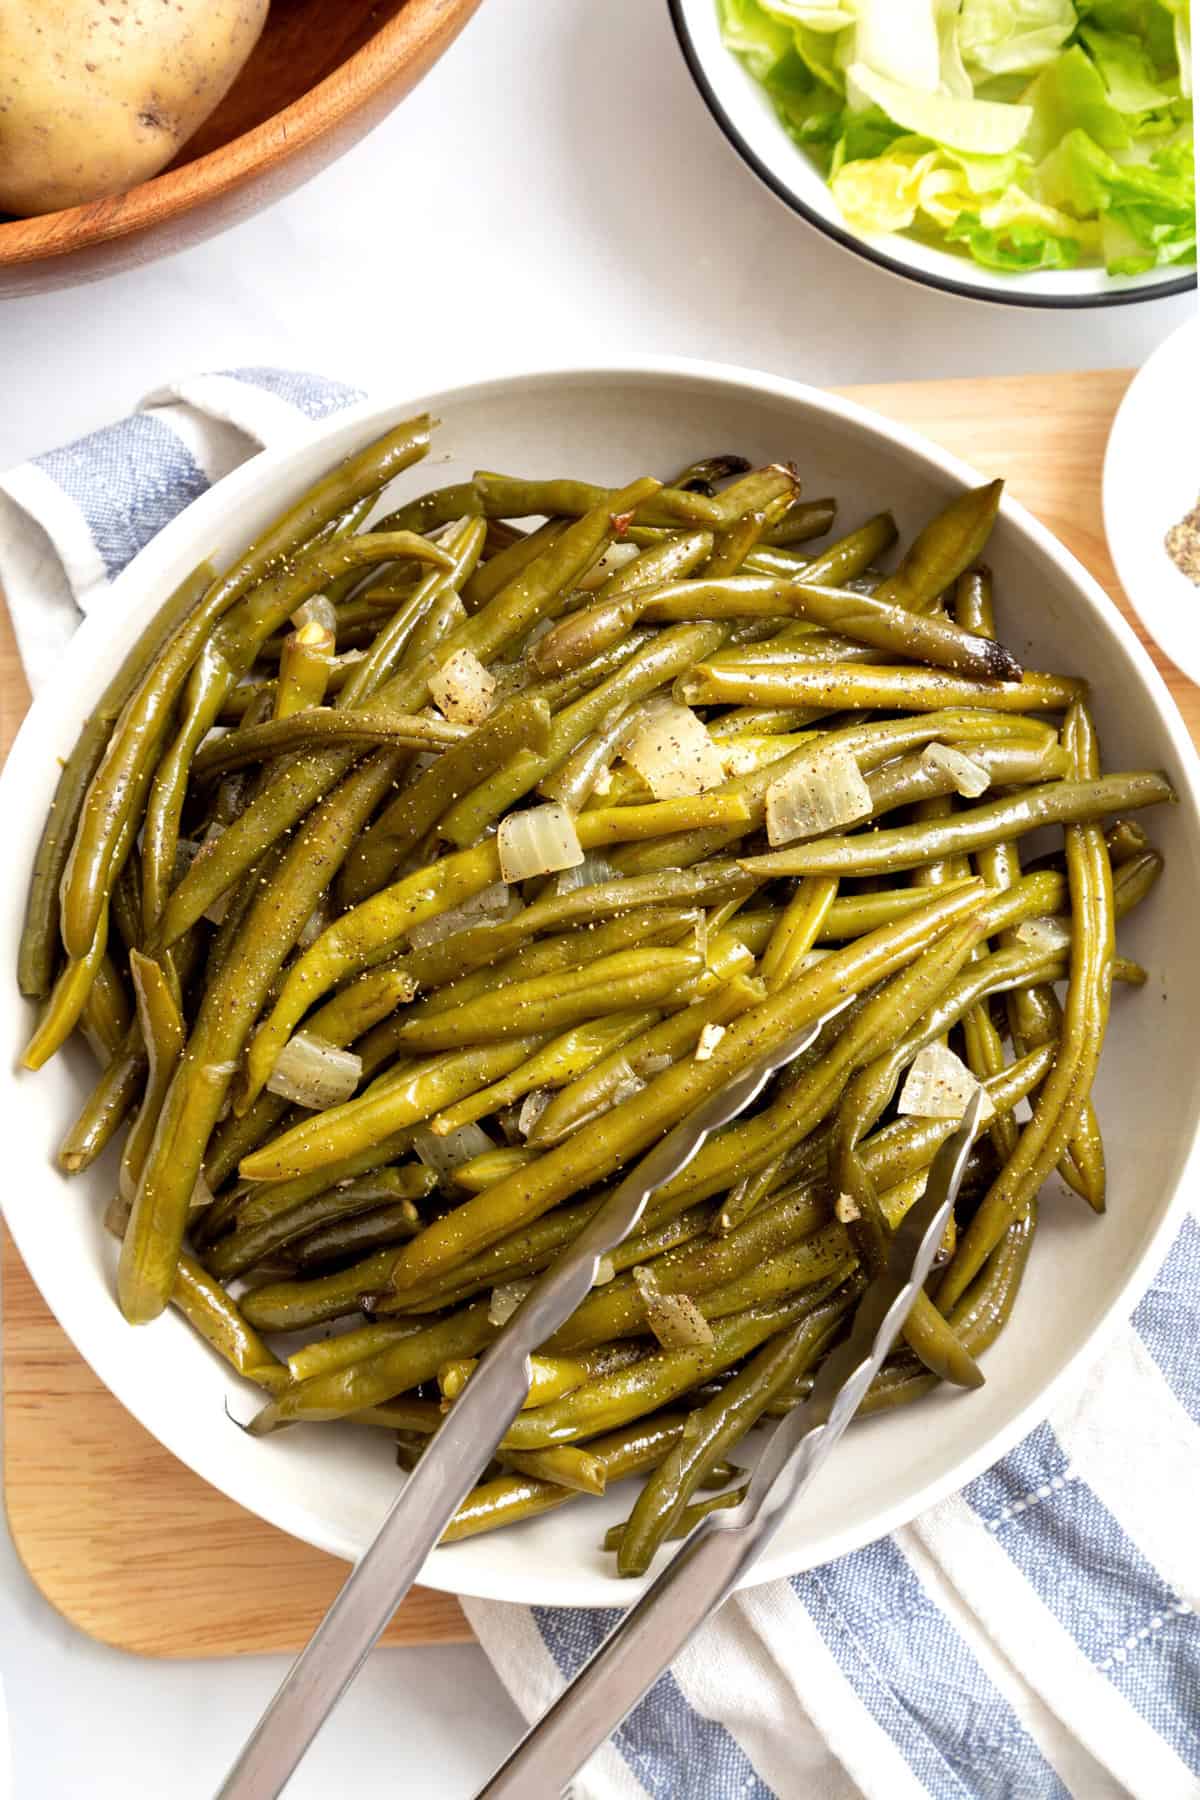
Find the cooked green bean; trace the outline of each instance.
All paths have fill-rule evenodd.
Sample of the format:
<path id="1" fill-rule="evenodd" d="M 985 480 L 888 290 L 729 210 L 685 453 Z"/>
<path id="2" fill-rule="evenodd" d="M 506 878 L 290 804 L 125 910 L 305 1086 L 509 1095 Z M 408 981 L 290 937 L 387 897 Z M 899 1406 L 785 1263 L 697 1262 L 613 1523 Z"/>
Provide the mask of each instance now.
<path id="1" fill-rule="evenodd" d="M 707 1468 L 728 1455 L 764 1413 L 779 1392 L 809 1368 L 849 1310 L 855 1296 L 853 1288 L 829 1290 L 814 1292 L 810 1311 L 789 1328 L 767 1342 L 713 1400 L 693 1414 L 686 1431 L 641 1491 L 618 1546 L 618 1572 L 625 1577 L 644 1574 L 658 1547 L 672 1535 Z"/>
<path id="2" fill-rule="evenodd" d="M 830 874 L 860 876 L 894 872 L 1015 838 L 1048 824 L 1084 825 L 1115 811 L 1173 802 L 1176 796 L 1166 776 L 1149 770 L 1086 780 L 1060 781 L 977 806 L 926 826 L 899 827 L 858 837 L 831 836 L 762 856 L 746 859 L 741 865 L 750 873 L 764 876 Z"/>
<path id="3" fill-rule="evenodd" d="M 948 1308 L 961 1296 L 1006 1231 L 1027 1210 L 1073 1136 L 1097 1066 L 1107 1023 L 1112 976 L 1114 917 L 1112 874 L 1103 833 L 1095 823 L 1073 823 L 1066 829 L 1067 865 L 1075 929 L 1070 950 L 1070 970 L 1058 1055 L 1013 1155 L 980 1205 L 938 1289 L 939 1304 Z M 1079 779 L 1093 777 L 1099 761 L 1094 732 L 1085 706 L 1072 707 L 1064 727 L 1064 739 L 1073 754 Z"/>
<path id="4" fill-rule="evenodd" d="M 823 1027 L 760 1101 L 660 1189 L 576 1312 L 539 1347 L 527 1402 L 446 1540 L 537 1514 L 636 1470 L 658 1468 L 627 1524 L 608 1535 L 623 1572 L 641 1572 L 659 1544 L 742 1494 L 725 1453 L 759 1420 L 797 1404 L 957 1122 L 889 1113 L 906 1072 L 934 1044 L 959 1051 L 992 1103 L 940 1249 L 938 1299 L 922 1293 L 865 1404 L 869 1412 L 982 1378 L 977 1360 L 1013 1310 L 1044 1178 L 1056 1167 L 1097 1209 L 1104 1203 L 1104 1151 L 1089 1094 L 1113 980 L 1144 984 L 1146 968 L 1115 952 L 1114 923 L 1151 892 L 1164 864 L 1131 814 L 1175 797 L 1157 773 L 1102 774 L 1082 684 L 1070 670 L 1024 673 L 999 641 L 982 552 L 1000 501 L 999 482 L 962 492 L 890 561 L 896 522 L 882 513 L 814 555 L 805 540 L 833 524 L 834 502 L 801 500 L 792 465 L 721 456 L 619 488 L 489 474 L 417 495 L 367 526 L 389 476 L 426 452 L 430 422 L 406 423 L 320 482 L 222 576 L 185 584 L 127 657 L 67 763 L 36 865 L 18 974 L 43 1011 L 26 1059 L 40 1065 L 78 1027 L 104 1070 L 59 1152 L 65 1171 L 90 1165 L 140 1101 L 106 1220 L 122 1237 L 117 1297 L 133 1323 L 175 1304 L 230 1366 L 268 1391 L 251 1433 L 339 1417 L 395 1433 L 397 1461 L 412 1469 L 519 1296 L 585 1229 L 623 1168 L 762 1051 L 813 1019 Z M 517 809 L 564 807 L 583 855 L 577 868 L 506 881 Z M 302 1107 L 267 1087 L 282 1053 L 317 1062 L 338 1104 Z M 695 1346 L 661 1348 L 640 1271 L 695 1308 Z M 645 764 L 633 736 L 670 701 L 670 762 Z M 1048 826 L 1049 850 L 1022 870 L 1018 840 Z M 787 836 L 787 802 L 814 806 L 814 829 Z M 295 1332 L 283 1363 L 258 1335 Z"/>
<path id="5" fill-rule="evenodd" d="M 105 755 L 110 736 L 125 705 L 160 650 L 212 586 L 216 573 L 204 562 L 186 578 L 144 628 L 91 712 L 60 774 L 35 857 L 18 960 L 18 983 L 21 993 L 33 999 L 49 995 L 59 950 L 59 888 L 89 786 Z"/>

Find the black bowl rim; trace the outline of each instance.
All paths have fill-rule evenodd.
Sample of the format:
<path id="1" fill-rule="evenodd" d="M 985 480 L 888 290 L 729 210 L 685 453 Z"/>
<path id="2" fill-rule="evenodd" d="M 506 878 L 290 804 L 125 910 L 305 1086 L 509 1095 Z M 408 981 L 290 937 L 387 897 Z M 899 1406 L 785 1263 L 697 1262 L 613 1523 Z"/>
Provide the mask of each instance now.
<path id="1" fill-rule="evenodd" d="M 709 111 L 727 141 L 759 179 L 790 210 L 846 250 L 908 281 L 962 298 L 1029 309 L 1070 310 L 1134 304 L 1177 296 L 1197 288 L 1197 271 L 1134 288 L 1105 291 L 1087 295 L 1049 295 L 1018 293 L 999 285 L 981 287 L 919 270 L 873 247 L 827 219 L 792 193 L 748 145 L 718 100 L 684 15 L 683 0 L 667 0 L 670 17 L 687 67 Z"/>

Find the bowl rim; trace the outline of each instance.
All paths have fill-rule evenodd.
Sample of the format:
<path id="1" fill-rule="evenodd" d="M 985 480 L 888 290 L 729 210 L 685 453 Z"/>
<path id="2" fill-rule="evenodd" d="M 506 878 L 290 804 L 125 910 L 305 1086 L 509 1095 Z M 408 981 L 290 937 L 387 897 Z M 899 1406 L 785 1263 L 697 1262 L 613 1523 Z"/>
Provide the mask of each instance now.
<path id="1" fill-rule="evenodd" d="M 302 439 L 253 456 L 172 520 L 117 578 L 113 592 L 160 580 L 176 554 L 174 544 L 199 536 L 212 515 L 347 428 L 382 431 L 414 408 L 519 385 L 534 406 L 539 388 L 561 383 L 700 382 L 820 410 L 959 485 L 976 485 L 979 471 L 918 431 L 846 396 L 765 372 L 710 360 L 649 354 L 595 359 L 583 364 L 518 364 L 426 394 L 362 401 L 322 420 Z M 1183 1148 L 1176 1185 L 1158 1223 L 1132 1258 L 1110 1305 L 1078 1347 L 1001 1428 L 951 1465 L 880 1508 L 865 1526 L 835 1529 L 798 1552 L 770 1546 L 739 1585 L 747 1587 L 789 1576 L 855 1550 L 900 1527 L 963 1487 L 1002 1457 L 1052 1410 L 1057 1395 L 1119 1332 L 1162 1261 L 1186 1210 L 1188 1185 L 1200 1167 L 1200 1113 Z M 83 1318 L 60 1317 L 54 1298 L 70 1284 L 23 1226 L 37 1216 L 35 1208 L 9 1207 L 0 1193 L 0 1210 L 36 1285 L 75 1347 L 118 1400 L 179 1459 L 230 1498 L 273 1525 L 351 1562 L 363 1549 L 300 1494 L 264 1496 L 257 1480 L 230 1469 L 217 1480 L 206 1466 L 198 1468 L 189 1434 L 169 1411 L 150 1422 L 127 1381 L 128 1357 L 112 1355 L 104 1340 L 83 1346 L 94 1335 Z M 1006 523 L 1054 565 L 1085 607 L 1104 619 L 1155 704 L 1168 750 L 1179 772 L 1180 797 L 1200 814 L 1200 757 L 1163 678 L 1128 621 L 1081 562 L 1021 502 L 1005 497 L 1000 512 Z M 74 635 L 57 677 L 34 702 L 20 728 L 0 779 L 0 790 L 10 787 L 32 729 L 29 722 L 52 708 L 58 687 L 120 615 L 120 605 L 93 610 Z M 433 1551 L 419 1577 L 424 1586 L 486 1598 L 533 1601 L 512 1589 L 502 1571 L 487 1576 L 456 1561 L 452 1547 Z M 582 1568 L 567 1590 L 533 1596 L 540 1603 L 587 1607 L 614 1603 L 613 1581 Z M 621 1596 L 631 1604 L 651 1578 L 621 1584 Z"/>
<path id="2" fill-rule="evenodd" d="M 1174 297 L 1197 288 L 1198 270 L 1138 286 L 1091 293 L 1053 295 L 1019 292 L 995 282 L 972 284 L 920 269 L 874 246 L 809 205 L 784 182 L 745 139 L 721 101 L 693 37 L 684 0 L 667 0 L 668 11 L 681 52 L 699 93 L 723 136 L 760 181 L 791 211 L 843 249 L 904 280 L 957 297 L 1008 306 L 1057 311 L 1121 306 Z"/>
<path id="3" fill-rule="evenodd" d="M 405 0 L 396 13 L 376 30 L 352 55 L 302 95 L 256 125 L 200 157 L 167 168 L 117 195 L 30 217 L 0 216 L 0 269 L 54 262 L 167 223 L 239 190 L 269 169 L 291 164 L 323 136 L 384 93 L 442 23 L 465 23 L 481 0 Z M 383 44 L 391 50 L 374 73 L 367 53 Z M 11 249 L 5 239 L 29 232 L 32 241 L 23 249 Z M 92 212 L 97 214 L 85 228 L 82 221 Z"/>

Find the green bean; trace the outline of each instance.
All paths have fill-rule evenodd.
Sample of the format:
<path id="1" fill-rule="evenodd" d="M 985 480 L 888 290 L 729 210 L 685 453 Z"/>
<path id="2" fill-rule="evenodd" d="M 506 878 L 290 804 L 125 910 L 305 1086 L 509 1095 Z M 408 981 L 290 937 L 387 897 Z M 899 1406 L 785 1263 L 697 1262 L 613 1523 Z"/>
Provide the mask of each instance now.
<path id="1" fill-rule="evenodd" d="M 939 1288 L 939 1304 L 949 1308 L 963 1293 L 1010 1225 L 1023 1215 L 1072 1139 L 1097 1066 L 1107 1021 L 1112 975 L 1114 915 L 1112 875 L 1102 831 L 1094 823 L 1069 824 L 1065 835 L 1072 914 L 1076 922 L 1070 953 L 1070 970 L 1058 1056 L 1034 1106 L 1033 1116 L 1023 1131 L 1014 1156 L 998 1176 L 976 1213 Z M 1083 705 L 1071 709 L 1064 727 L 1064 741 L 1073 754 L 1080 779 L 1092 776 L 1098 764 L 1094 730 Z"/>
<path id="2" fill-rule="evenodd" d="M 643 878 L 603 882 L 534 902 L 512 919 L 467 928 L 409 955 L 404 965 L 422 987 L 441 985 L 459 972 L 492 966 L 537 935 L 570 926 L 592 926 L 601 919 L 632 918 L 646 908 L 685 906 L 750 892 L 755 884 L 732 861 L 712 862 L 693 870 L 655 872 Z M 548 967 L 566 966 L 552 961 Z"/>
<path id="3" fill-rule="evenodd" d="M 809 1297 L 802 1295 L 783 1301 L 752 1307 L 716 1322 L 711 1346 L 653 1353 L 629 1368 L 590 1381 L 558 1401 L 521 1413 L 512 1423 L 501 1444 L 501 1452 L 518 1451 L 586 1439 L 596 1432 L 617 1428 L 673 1402 L 701 1382 L 742 1360 L 775 1334 L 791 1325 L 810 1305 Z"/>
<path id="4" fill-rule="evenodd" d="M 380 1182 L 365 1178 L 331 1188 L 254 1227 L 237 1229 L 210 1249 L 205 1260 L 211 1272 L 225 1282 L 253 1268 L 282 1247 L 318 1228 L 374 1210 L 380 1203 Z M 421 1222 L 414 1201 L 430 1192 L 433 1184 L 428 1171 L 415 1164 L 408 1169 L 392 1171 L 397 1197 L 407 1205 L 413 1232 Z"/>
<path id="5" fill-rule="evenodd" d="M 326 744 L 348 744 L 365 748 L 388 746 L 426 751 L 462 746 L 471 735 L 469 728 L 440 719 L 376 714 L 367 708 L 347 715 L 321 706 L 231 732 L 195 756 L 192 774 L 199 783 L 251 763 L 262 762 L 283 753 L 319 749 Z"/>
<path id="6" fill-rule="evenodd" d="M 1003 481 L 997 480 L 963 492 L 917 535 L 895 574 L 884 579 L 874 597 L 918 612 L 932 612 L 943 593 L 955 583 L 961 574 L 979 561 L 996 518 L 1003 492 Z"/>
<path id="7" fill-rule="evenodd" d="M 739 1483 L 686 1506 L 665 1536 L 664 1541 L 677 1540 L 689 1537 L 698 1524 L 712 1512 L 737 1507 L 745 1498 L 750 1476 L 744 1475 Z M 618 1523 L 606 1532 L 602 1547 L 608 1552 L 619 1552 L 625 1540 L 628 1528 L 625 1523 Z M 707 1481 L 701 1481 L 698 1485 L 705 1486 L 712 1485 Z"/>
<path id="8" fill-rule="evenodd" d="M 511 1105 L 537 1089 L 563 1087 L 590 1068 L 611 1049 L 627 1042 L 638 1030 L 644 1014 L 618 1013 L 608 1018 L 587 1021 L 569 1028 L 547 1044 L 504 1079 L 440 1112 L 431 1120 L 430 1129 L 437 1135 L 445 1135 Z"/>
<path id="9" fill-rule="evenodd" d="M 404 856 L 414 849 L 453 805 L 485 776 L 519 754 L 544 754 L 550 731 L 550 709 L 544 700 L 534 696 L 519 696 L 503 704 L 450 753 L 446 752 L 414 782 L 402 790 L 366 831 L 346 865 L 340 888 L 346 905 L 358 904 L 389 879 Z"/>
<path id="10" fill-rule="evenodd" d="M 288 1370 L 262 1341 L 227 1294 L 193 1257 L 185 1254 L 180 1257 L 171 1299 L 193 1327 L 238 1373 L 275 1395 L 282 1394 L 291 1383 Z"/>
<path id="11" fill-rule="evenodd" d="M 763 957 L 761 974 L 770 992 L 776 991 L 788 983 L 801 966 L 804 958 L 814 946 L 836 898 L 838 886 L 837 877 L 816 877 L 799 882 L 795 893 L 777 923 Z"/>
<path id="12" fill-rule="evenodd" d="M 400 1253 L 392 1278 L 397 1291 L 473 1253 L 537 1216 L 581 1186 L 602 1179 L 653 1141 L 667 1119 L 676 1119 L 773 1041 L 826 1011 L 839 998 L 906 965 L 923 946 L 978 902 L 976 890 L 932 900 L 928 911 L 832 954 L 798 979 L 786 993 L 774 996 L 730 1024 L 710 1060 L 678 1065 L 658 1076 L 649 1086 L 545 1154 L 529 1169 L 469 1200 L 444 1219 L 434 1223 Z"/>
<path id="13" fill-rule="evenodd" d="M 368 1212 L 339 1219 L 307 1234 L 289 1247 L 290 1256 L 297 1270 L 303 1272 L 333 1263 L 355 1259 L 384 1246 L 405 1241 L 421 1228 L 420 1216 L 410 1200 L 378 1206 Z"/>
<path id="14" fill-rule="evenodd" d="M 124 706 L 161 648 L 201 599 L 216 577 L 209 563 L 202 563 L 183 581 L 141 632 L 91 712 L 60 774 L 35 857 L 18 960 L 18 982 L 21 993 L 31 998 L 44 998 L 50 993 L 58 951 L 59 888 L 89 785 L 103 758 L 108 739 Z"/>
<path id="15" fill-rule="evenodd" d="M 572 1491 L 544 1480 L 506 1475 L 476 1487 L 461 1506 L 439 1541 L 452 1543 L 552 1509 L 577 1497 Z M 653 1467 L 684 1429 L 685 1415 L 662 1413 L 588 1442 L 586 1450 L 601 1464 L 608 1482 L 614 1482 Z"/>
<path id="16" fill-rule="evenodd" d="M 606 503 L 606 489 L 591 483 L 573 480 L 528 480 L 486 471 L 477 471 L 474 479 L 486 512 L 505 519 L 544 515 L 583 516 Z M 721 526 L 726 516 L 719 500 L 655 484 L 645 495 L 623 502 L 620 509 L 646 524 Z"/>
<path id="17" fill-rule="evenodd" d="M 147 1064 L 139 1029 L 134 1026 L 121 1047 L 107 1065 L 76 1119 L 62 1140 L 56 1159 L 63 1172 L 70 1175 L 88 1168 L 100 1156 L 136 1103 L 144 1082 Z"/>
<path id="18" fill-rule="evenodd" d="M 476 570 L 464 586 L 462 596 L 468 612 L 477 612 L 495 597 L 508 582 L 527 568 L 565 532 L 568 522 L 561 519 L 550 519 L 535 531 L 518 539 L 492 556 Z"/>
<path id="19" fill-rule="evenodd" d="M 303 1119 L 293 1129 L 245 1157 L 239 1169 L 243 1179 L 266 1181 L 301 1176 L 326 1167 L 428 1118 L 453 1102 L 510 1072 L 539 1047 L 541 1039 L 527 1036 L 500 1043 L 451 1052 L 422 1063 L 380 1089 Z"/>
<path id="20" fill-rule="evenodd" d="M 993 639 L 972 634 L 947 620 L 909 610 L 849 590 L 762 575 L 706 575 L 699 579 L 676 581 L 621 602 L 621 615 L 627 628 L 642 619 L 657 622 L 753 616 L 786 620 L 800 618 L 861 643 L 980 680 L 1015 682 L 1021 680 L 1021 665 Z M 587 614 L 575 614 L 554 629 L 538 645 L 541 666 L 553 669 L 555 636 L 586 635 Z M 693 696 L 690 677 L 682 678 L 679 697 L 705 699 L 704 683 Z M 592 610 L 602 617 L 603 606 Z M 708 663 L 701 674 L 713 669 Z"/>
<path id="21" fill-rule="evenodd" d="M 280 720 L 302 710 L 320 706 L 324 698 L 336 648 L 335 631 L 316 620 L 309 620 L 286 638 L 282 648 L 274 702 L 274 717 Z"/>
<path id="22" fill-rule="evenodd" d="M 224 1103 L 247 1033 L 285 957 L 364 822 L 393 781 L 397 753 L 379 752 L 322 803 L 305 831 L 286 852 L 273 883 L 256 897 L 220 975 L 208 983 L 184 1056 L 168 1090 L 122 1248 L 119 1283 L 122 1309 L 133 1324 L 156 1317 L 169 1296 L 190 1200 L 210 1134 Z"/>
<path id="23" fill-rule="evenodd" d="M 661 1070 L 663 1057 L 673 1062 L 693 1051 L 707 1025 L 724 1026 L 764 998 L 761 985 L 739 974 L 706 996 L 648 1027 L 633 1043 L 618 1047 L 566 1086 L 549 1103 L 529 1134 L 529 1143 L 537 1148 L 559 1142 L 606 1107 L 631 1076 L 641 1080 Z"/>
<path id="24" fill-rule="evenodd" d="M 81 1019 L 92 987 L 106 954 L 108 929 L 108 914 L 105 910 L 101 915 L 92 944 L 83 957 L 70 959 L 59 973 L 22 1058 L 22 1066 L 31 1070 L 38 1070 L 57 1053 Z"/>
<path id="25" fill-rule="evenodd" d="M 130 954 L 130 969 L 135 989 L 138 1023 L 148 1065 L 147 1081 L 141 1107 L 125 1141 L 119 1175 L 119 1193 L 126 1206 L 130 1205 L 149 1151 L 162 1103 L 183 1049 L 186 1031 L 172 987 L 161 965 L 136 951 Z"/>
<path id="26" fill-rule="evenodd" d="M 668 1001 L 682 983 L 704 967 L 703 958 L 693 950 L 653 949 L 622 951 L 588 965 L 567 983 L 556 974 L 507 985 L 497 992 L 435 1014 L 432 1018 L 412 1018 L 400 1028 L 400 1043 L 408 1049 L 438 1051 L 465 1042 L 480 1042 L 554 1031 L 598 1017 Z"/>
<path id="27" fill-rule="evenodd" d="M 430 491 L 403 504 L 380 520 L 377 528 L 391 530 L 409 530 L 423 534 L 464 517 L 482 516 L 483 498 L 473 480 Z"/>
<path id="28" fill-rule="evenodd" d="M 1148 770 L 1087 780 L 1059 781 L 965 810 L 951 818 L 925 826 L 899 827 L 856 837 L 834 835 L 741 862 L 747 872 L 764 876 L 830 874 L 862 876 L 916 867 L 946 856 L 966 853 L 1017 837 L 1048 823 L 1086 824 L 1112 812 L 1175 801 L 1174 791 L 1164 775 Z"/>
<path id="29" fill-rule="evenodd" d="M 703 563 L 712 552 L 713 536 L 709 531 L 676 531 L 659 544 L 644 548 L 639 555 L 609 575 L 597 592 L 597 602 L 603 604 L 640 591 L 665 580 L 681 579 Z"/>
<path id="30" fill-rule="evenodd" d="M 80 1021 L 81 1028 L 98 1061 L 105 1064 L 121 1045 L 132 1020 L 132 1011 L 123 981 L 110 956 L 106 953 L 99 965 L 84 1005 Z"/>
<path id="31" fill-rule="evenodd" d="M 853 1286 L 814 1294 L 811 1310 L 760 1349 L 715 1398 L 692 1415 L 683 1434 L 640 1493 L 618 1546 L 618 1572 L 624 1576 L 644 1574 L 659 1546 L 672 1536 L 707 1468 L 728 1455 L 760 1418 L 777 1395 L 810 1368 L 854 1303 Z"/>
<path id="32" fill-rule="evenodd" d="M 826 666 L 795 659 L 790 666 L 746 665 L 733 669 L 701 663 L 679 683 L 678 698 L 694 705 L 800 706 L 838 711 L 844 708 L 921 711 L 977 706 L 1021 712 L 1062 711 L 1084 693 L 1083 684 L 1068 677 L 1028 671 L 1018 680 L 983 680 L 927 668 L 881 665 Z"/>

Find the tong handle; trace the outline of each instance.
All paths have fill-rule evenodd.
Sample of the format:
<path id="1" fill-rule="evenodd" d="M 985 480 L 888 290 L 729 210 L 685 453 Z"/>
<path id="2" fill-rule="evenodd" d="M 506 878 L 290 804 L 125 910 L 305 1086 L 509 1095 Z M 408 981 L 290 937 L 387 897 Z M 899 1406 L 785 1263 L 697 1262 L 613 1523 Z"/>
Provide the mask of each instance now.
<path id="1" fill-rule="evenodd" d="M 733 1592 L 746 1568 L 761 1550 L 761 1537 L 753 1531 L 712 1531 L 706 1518 L 617 1627 L 479 1793 L 476 1800 L 526 1800 L 560 1794 L 586 1760 L 624 1720 L 716 1608 Z"/>

